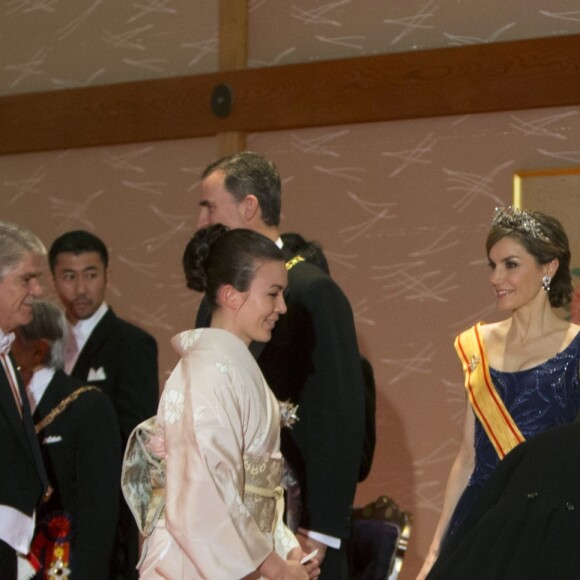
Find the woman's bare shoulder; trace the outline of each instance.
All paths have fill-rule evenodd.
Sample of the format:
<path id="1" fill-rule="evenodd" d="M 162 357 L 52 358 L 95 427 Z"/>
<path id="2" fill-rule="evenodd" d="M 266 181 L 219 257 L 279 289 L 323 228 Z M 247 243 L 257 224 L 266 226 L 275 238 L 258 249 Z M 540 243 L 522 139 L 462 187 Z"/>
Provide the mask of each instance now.
<path id="1" fill-rule="evenodd" d="M 483 339 L 486 342 L 491 341 L 504 340 L 510 326 L 511 320 L 509 317 L 508 319 L 481 325 L 480 328 Z"/>
<path id="2" fill-rule="evenodd" d="M 580 332 L 580 325 L 572 323 L 569 324 L 568 334 L 569 340 L 568 342 L 571 342 Z"/>

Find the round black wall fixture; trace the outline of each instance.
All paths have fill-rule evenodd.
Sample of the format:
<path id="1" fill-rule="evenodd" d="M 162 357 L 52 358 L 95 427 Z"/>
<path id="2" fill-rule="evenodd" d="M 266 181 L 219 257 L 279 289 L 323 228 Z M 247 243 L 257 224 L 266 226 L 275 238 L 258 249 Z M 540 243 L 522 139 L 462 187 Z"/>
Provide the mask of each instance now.
<path id="1" fill-rule="evenodd" d="M 230 114 L 233 100 L 233 92 L 230 86 L 223 84 L 217 84 L 213 90 L 211 98 L 211 109 L 215 116 L 222 118 L 226 117 Z"/>

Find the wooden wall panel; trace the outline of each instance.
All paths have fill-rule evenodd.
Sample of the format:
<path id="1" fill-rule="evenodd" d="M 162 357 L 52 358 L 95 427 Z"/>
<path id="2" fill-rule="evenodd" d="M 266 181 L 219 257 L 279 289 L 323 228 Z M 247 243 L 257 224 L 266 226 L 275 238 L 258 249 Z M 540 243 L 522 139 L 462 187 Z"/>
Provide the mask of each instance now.
<path id="1" fill-rule="evenodd" d="M 0 154 L 207 136 L 227 131 L 255 132 L 450 115 L 572 105 L 580 103 L 580 35 L 563 36 L 431 50 L 210 74 L 5 97 L 0 98 Z M 226 84 L 233 89 L 233 107 L 229 117 L 219 118 L 212 114 L 210 105 L 212 92 L 218 84 Z"/>

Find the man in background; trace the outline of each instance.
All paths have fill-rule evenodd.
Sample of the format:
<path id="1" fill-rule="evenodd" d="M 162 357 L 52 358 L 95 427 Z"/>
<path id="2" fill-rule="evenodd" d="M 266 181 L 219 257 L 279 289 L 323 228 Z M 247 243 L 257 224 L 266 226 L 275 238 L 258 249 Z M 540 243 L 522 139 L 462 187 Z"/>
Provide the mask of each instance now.
<path id="1" fill-rule="evenodd" d="M 121 443 L 116 413 L 110 399 L 96 387 L 87 385 L 62 371 L 66 324 L 63 313 L 55 304 L 41 300 L 33 302 L 33 320 L 27 324 L 16 328 L 12 351 L 25 384 L 45 465 L 53 490 L 50 499 L 39 506 L 35 536 L 27 563 L 38 563 L 41 567 L 38 572 L 44 578 L 50 575 L 67 577 L 67 569 L 75 580 L 104 580 L 108 578 L 110 561 L 118 515 Z M 25 562 L 21 559 L 19 564 L 24 568 Z"/>
<path id="2" fill-rule="evenodd" d="M 372 465 L 376 443 L 376 386 L 373 368 L 369 360 L 361 354 L 361 363 L 365 388 L 365 434 L 358 481 L 362 482 L 368 477 Z M 330 268 L 322 247 L 318 242 L 305 240 L 300 234 L 293 232 L 284 232 L 280 237 L 284 245 L 285 251 L 291 252 L 292 256 L 299 256 L 322 269 L 330 277 Z"/>
<path id="3" fill-rule="evenodd" d="M 29 323 L 32 318 L 32 302 L 43 294 L 38 280 L 44 270 L 46 251 L 41 241 L 30 231 L 18 225 L 0 221 L 0 439 L 1 443 L 0 452 L 0 578 L 14 579 L 17 573 L 17 553 L 28 553 L 34 530 L 36 509 L 41 496 L 48 491 L 48 483 L 33 425 L 28 402 L 23 384 L 10 351 L 14 338 L 14 330 L 17 326 Z"/>
<path id="4" fill-rule="evenodd" d="M 134 426 L 157 413 L 158 386 L 157 344 L 154 338 L 143 330 L 117 317 L 104 300 L 108 281 L 108 250 L 101 239 L 85 230 L 66 232 L 54 241 L 49 251 L 49 263 L 55 289 L 63 305 L 70 328 L 70 340 L 65 353 L 65 372 L 87 383 L 97 386 L 110 397 L 116 410 L 120 426 L 123 448 Z M 112 560 L 111 580 L 137 578 L 136 566 L 138 559 L 138 534 L 136 523 L 123 499 L 120 506 L 119 528 Z"/>
<path id="5" fill-rule="evenodd" d="M 282 249 L 288 262 L 287 312 L 277 323 L 268 344 L 253 343 L 251 348 L 268 383 L 279 400 L 298 404 L 298 422 L 282 432 L 282 452 L 300 487 L 302 510 L 299 519 L 297 537 L 304 551 L 308 553 L 317 548 L 322 580 L 342 580 L 348 578 L 345 543 L 350 534 L 352 505 L 359 473 L 364 433 L 364 386 L 352 312 L 349 302 L 337 284 L 321 269 L 303 260 L 291 260 L 293 254 L 284 249 L 279 230 L 281 203 L 281 182 L 275 165 L 256 153 L 244 152 L 220 160 L 207 167 L 202 176 L 198 227 L 221 223 L 232 228 L 248 228 L 259 232 L 276 242 Z M 197 326 L 208 326 L 212 316 L 203 301 L 196 322 Z"/>

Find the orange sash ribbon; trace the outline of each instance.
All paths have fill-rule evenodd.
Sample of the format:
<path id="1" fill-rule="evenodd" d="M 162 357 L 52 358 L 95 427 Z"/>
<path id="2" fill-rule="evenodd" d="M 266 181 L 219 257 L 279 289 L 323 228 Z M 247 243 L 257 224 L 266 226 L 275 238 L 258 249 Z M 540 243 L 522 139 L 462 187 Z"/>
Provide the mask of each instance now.
<path id="1" fill-rule="evenodd" d="M 506 408 L 495 388 L 490 375 L 484 344 L 481 338 L 479 328 L 482 323 L 480 322 L 457 336 L 454 345 L 463 367 L 465 379 L 465 387 L 468 393 L 470 404 L 485 430 L 499 457 L 501 459 L 512 449 L 525 440 L 517 425 Z"/>

